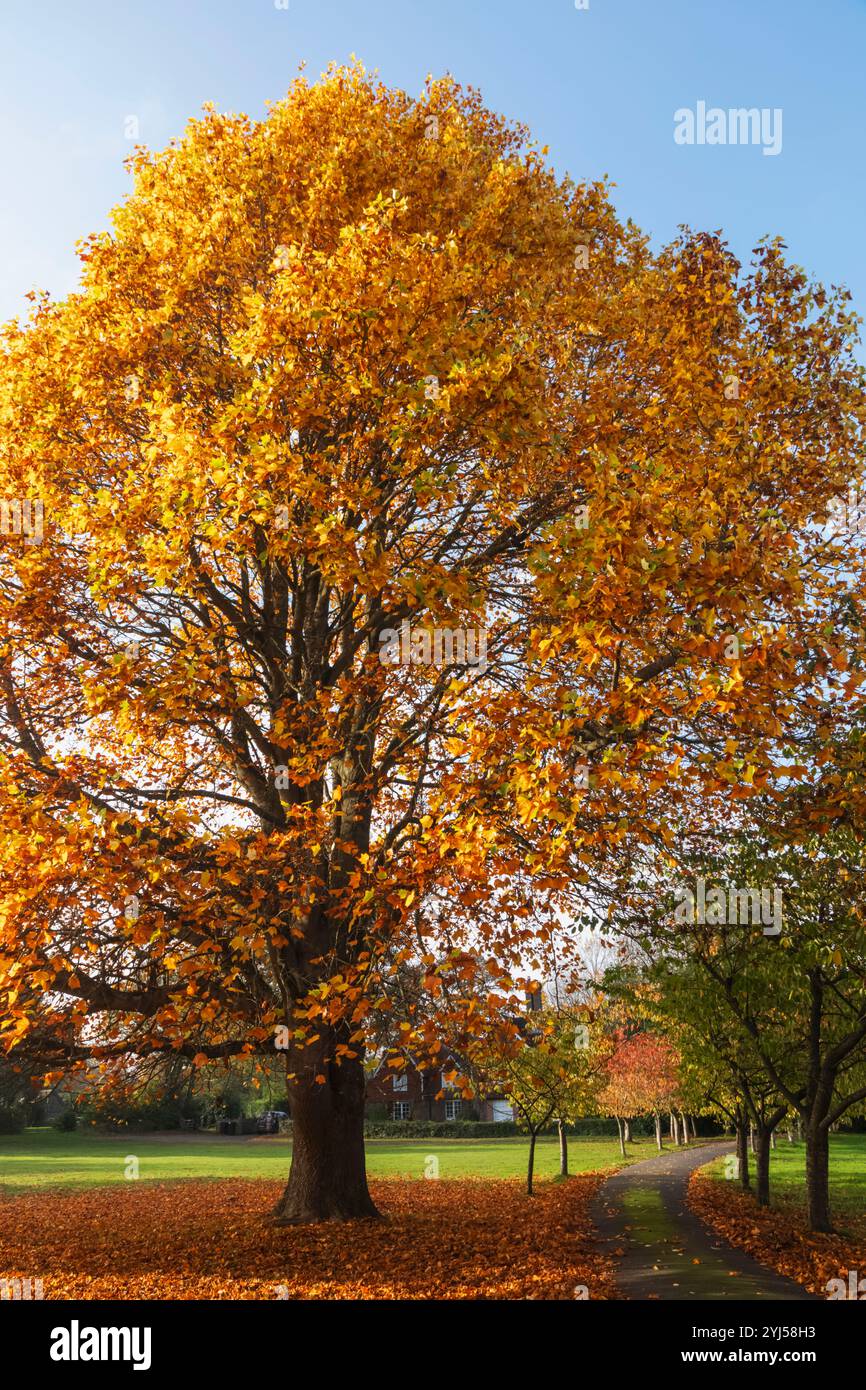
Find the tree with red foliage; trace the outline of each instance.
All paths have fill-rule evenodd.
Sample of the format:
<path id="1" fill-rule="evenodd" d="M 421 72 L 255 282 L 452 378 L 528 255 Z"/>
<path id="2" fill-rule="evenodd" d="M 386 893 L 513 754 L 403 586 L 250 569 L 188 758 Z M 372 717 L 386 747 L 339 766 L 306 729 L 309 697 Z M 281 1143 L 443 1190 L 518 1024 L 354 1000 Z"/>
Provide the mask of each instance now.
<path id="1" fill-rule="evenodd" d="M 675 1048 L 663 1038 L 646 1031 L 627 1036 L 619 1036 L 607 1070 L 608 1081 L 601 1097 L 602 1106 L 617 1119 L 621 1151 L 624 1157 L 623 1121 L 634 1116 L 650 1114 L 654 1117 L 657 1148 L 662 1149 L 661 1114 L 673 1105 L 678 1087 L 678 1055 Z"/>

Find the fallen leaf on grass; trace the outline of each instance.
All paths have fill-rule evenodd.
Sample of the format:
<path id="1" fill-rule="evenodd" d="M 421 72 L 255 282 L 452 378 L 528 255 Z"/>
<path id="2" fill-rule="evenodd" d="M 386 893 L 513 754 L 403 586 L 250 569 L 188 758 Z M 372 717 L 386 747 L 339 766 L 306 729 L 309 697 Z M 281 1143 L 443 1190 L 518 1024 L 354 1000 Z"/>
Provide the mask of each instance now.
<path id="1" fill-rule="evenodd" d="M 820 1297 L 827 1298 L 827 1282 L 841 1271 L 866 1268 L 866 1232 L 853 1238 L 813 1233 L 808 1230 L 803 1211 L 789 1203 L 769 1209 L 758 1208 L 753 1197 L 728 1183 L 705 1176 L 699 1169 L 691 1178 L 688 1191 L 689 1208 L 708 1226 L 724 1237 L 731 1245 L 745 1250 L 762 1264 L 789 1278 Z"/>
<path id="2" fill-rule="evenodd" d="M 281 1194 L 282 1185 L 259 1180 L 132 1182 L 74 1192 L 27 1193 L 5 1205 L 0 1237 L 0 1277 L 41 1277 L 45 1299 L 282 1299 L 569 1299 L 576 1285 L 586 1285 L 591 1299 L 616 1297 L 611 1260 L 597 1248 L 588 1209 L 603 1176 L 582 1174 L 566 1185 L 546 1185 L 528 1200 L 519 1181 L 378 1182 L 370 1185 L 374 1200 L 388 1220 L 337 1225 L 275 1228 L 267 1224 L 267 1213 Z"/>

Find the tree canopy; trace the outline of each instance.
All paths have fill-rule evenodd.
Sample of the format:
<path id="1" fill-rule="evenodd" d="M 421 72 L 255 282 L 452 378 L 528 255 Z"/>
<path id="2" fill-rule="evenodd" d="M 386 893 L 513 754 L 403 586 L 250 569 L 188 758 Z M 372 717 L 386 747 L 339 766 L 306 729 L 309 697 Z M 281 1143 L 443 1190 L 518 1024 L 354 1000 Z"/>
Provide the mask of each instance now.
<path id="1" fill-rule="evenodd" d="M 625 843 L 672 845 L 688 797 L 748 798 L 754 769 L 769 763 L 801 673 L 796 629 L 779 622 L 802 602 L 815 524 L 854 476 L 863 405 L 846 294 L 817 287 L 769 241 L 744 270 L 718 235 L 688 233 L 656 255 L 634 225 L 618 220 L 606 186 L 558 179 L 524 129 L 505 122 L 450 79 L 431 81 L 417 101 L 350 66 L 297 82 L 261 121 L 206 110 L 168 150 L 134 154 L 134 188 L 105 231 L 81 242 L 82 288 L 60 304 L 37 297 L 29 323 L 6 326 L 0 358 L 0 494 L 41 503 L 43 535 L 5 534 L 0 542 L 1 1037 L 23 1065 L 48 1069 L 93 1061 L 110 1073 L 157 1052 L 206 1060 L 286 1051 L 299 1169 L 349 1124 L 357 1170 L 364 1045 L 394 1003 L 387 984 L 409 959 L 422 967 L 426 1005 L 402 1021 L 402 1047 L 417 1057 L 495 1027 L 515 1006 L 563 904 L 574 914 Z M 364 1185 L 344 1174 L 294 1192 L 289 1219 L 366 1210 Z M 814 561 L 808 592 L 829 604 L 839 574 Z"/>

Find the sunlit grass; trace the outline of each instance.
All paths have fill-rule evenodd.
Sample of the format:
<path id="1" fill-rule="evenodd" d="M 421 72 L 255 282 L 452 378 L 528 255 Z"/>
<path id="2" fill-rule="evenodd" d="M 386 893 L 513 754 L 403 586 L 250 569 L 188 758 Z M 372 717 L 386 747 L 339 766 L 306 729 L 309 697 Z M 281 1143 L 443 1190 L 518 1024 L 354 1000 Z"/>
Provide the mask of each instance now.
<path id="1" fill-rule="evenodd" d="M 834 1224 L 841 1230 L 866 1233 L 866 1135 L 836 1135 L 830 1137 L 830 1190 Z M 781 1135 L 771 1156 L 770 1180 L 771 1184 L 771 1205 L 805 1214 L 805 1145 L 801 1142 L 790 1143 Z M 724 1161 L 720 1160 L 709 1169 L 714 1177 L 724 1181 Z"/>
<path id="2" fill-rule="evenodd" d="M 63 1133 L 51 1128 L 32 1128 L 19 1135 L 0 1136 L 0 1183 L 11 1190 L 41 1186 L 90 1186 L 125 1180 L 130 1158 L 136 1158 L 140 1180 L 236 1177 L 278 1179 L 287 1173 L 292 1143 L 284 1137 L 223 1137 L 183 1133 L 158 1136 L 151 1134 L 101 1135 L 85 1131 Z M 368 1171 L 371 1177 L 421 1179 L 435 1170 L 440 1178 L 524 1178 L 529 1144 L 524 1137 L 476 1140 L 431 1139 L 412 1140 L 372 1139 L 367 1141 Z M 622 1165 L 616 1138 L 572 1138 L 569 1142 L 569 1168 L 574 1173 L 617 1168 Z M 535 1172 L 539 1181 L 555 1177 L 559 1170 L 559 1150 L 556 1138 L 542 1138 L 537 1142 Z M 651 1138 L 629 1144 L 629 1163 L 653 1156 L 656 1150 Z"/>

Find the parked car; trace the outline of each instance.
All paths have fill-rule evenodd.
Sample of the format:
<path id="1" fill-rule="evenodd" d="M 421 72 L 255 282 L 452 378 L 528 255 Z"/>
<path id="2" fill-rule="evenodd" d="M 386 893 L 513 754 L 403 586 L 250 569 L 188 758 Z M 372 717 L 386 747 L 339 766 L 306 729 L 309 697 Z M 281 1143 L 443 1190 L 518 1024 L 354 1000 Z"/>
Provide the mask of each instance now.
<path id="1" fill-rule="evenodd" d="M 278 1133 L 282 1122 L 288 1120 L 289 1116 L 287 1112 L 275 1110 L 269 1110 L 262 1113 L 257 1120 L 257 1133 L 273 1134 Z"/>

